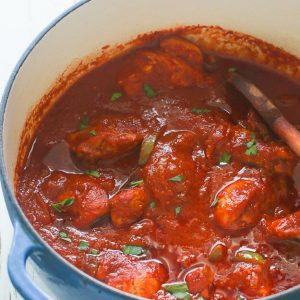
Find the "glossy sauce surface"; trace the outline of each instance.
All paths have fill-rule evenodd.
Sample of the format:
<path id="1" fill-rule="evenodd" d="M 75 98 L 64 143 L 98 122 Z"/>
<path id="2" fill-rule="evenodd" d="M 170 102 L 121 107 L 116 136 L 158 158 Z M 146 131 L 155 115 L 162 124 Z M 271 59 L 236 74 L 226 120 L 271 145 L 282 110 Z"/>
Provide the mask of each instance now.
<path id="1" fill-rule="evenodd" d="M 289 149 L 272 134 L 248 103 L 226 80 L 228 69 L 235 68 L 259 87 L 270 97 L 292 123 L 300 125 L 300 84 L 276 72 L 259 65 L 214 53 L 203 52 L 203 58 L 199 62 L 192 56 L 177 53 L 178 49 L 166 46 L 158 39 L 121 57 L 116 58 L 85 75 L 60 98 L 38 128 L 16 188 L 18 199 L 25 213 L 40 235 L 60 254 L 77 267 L 110 285 L 131 293 L 154 299 L 232 299 L 257 298 L 284 290 L 300 283 L 299 215 L 300 200 L 292 175 L 297 159 Z M 145 165 L 139 166 L 140 145 L 149 135 L 156 136 L 155 146 Z M 282 220 L 295 228 L 295 233 L 287 234 L 283 226 L 278 234 L 273 222 L 292 215 L 296 221 Z M 182 281 L 188 287 L 180 290 L 180 295 L 163 284 Z M 122 151 L 99 149 L 111 137 Z M 53 204 L 69 199 L 74 202 L 58 210 L 53 209 Z M 138 246 L 136 256 L 125 253 L 129 246 Z M 173 67 L 167 60 L 175 58 L 185 65 Z M 130 177 L 129 182 L 144 180 L 140 184 L 122 185 Z M 156 59 L 154 70 L 144 71 Z M 177 72 L 182 67 L 183 71 L 173 78 L 169 73 Z M 107 135 L 99 142 L 95 140 L 107 131 Z M 120 93 L 118 99 L 112 100 L 116 92 Z M 135 85 L 141 79 L 142 88 Z M 92 203 L 83 201 L 98 198 Z M 152 62 L 146 61 L 153 53 Z M 237 253 L 244 253 L 242 259 Z M 252 147 L 253 153 L 246 152 Z M 134 199 L 140 201 L 137 206 Z"/>

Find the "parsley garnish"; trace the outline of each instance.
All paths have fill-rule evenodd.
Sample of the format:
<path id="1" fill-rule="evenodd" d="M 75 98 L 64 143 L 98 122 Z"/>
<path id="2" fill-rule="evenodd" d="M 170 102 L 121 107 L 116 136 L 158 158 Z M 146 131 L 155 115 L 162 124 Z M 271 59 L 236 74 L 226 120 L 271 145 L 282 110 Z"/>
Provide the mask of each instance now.
<path id="1" fill-rule="evenodd" d="M 165 284 L 163 285 L 164 289 L 178 299 L 190 300 L 191 298 L 189 294 L 188 295 L 189 290 L 187 284 L 185 283 L 172 283 L 168 284 Z"/>
<path id="2" fill-rule="evenodd" d="M 179 206 L 175 208 L 175 215 L 178 216 L 179 215 L 181 211 L 181 206 L 180 208 Z"/>
<path id="3" fill-rule="evenodd" d="M 149 206 L 152 210 L 153 209 L 156 207 L 156 202 L 155 201 L 151 201 L 149 204 Z"/>
<path id="4" fill-rule="evenodd" d="M 78 249 L 84 251 L 88 249 L 89 247 L 89 242 L 85 241 L 80 241 L 79 246 L 78 244 Z"/>
<path id="5" fill-rule="evenodd" d="M 145 252 L 144 251 L 143 247 L 137 246 L 125 245 L 127 246 L 123 246 L 122 249 L 121 249 L 124 254 L 129 255 L 141 255 Z"/>
<path id="6" fill-rule="evenodd" d="M 128 187 L 136 187 L 143 183 L 144 182 L 143 179 L 142 180 L 132 181 L 128 184 Z"/>
<path id="7" fill-rule="evenodd" d="M 97 135 L 96 130 L 91 130 L 90 132 L 89 130 L 89 135 L 92 136 L 96 136 Z"/>
<path id="8" fill-rule="evenodd" d="M 113 102 L 117 100 L 123 96 L 124 95 L 120 92 L 114 92 L 111 97 L 111 101 L 113 101 Z"/>
<path id="9" fill-rule="evenodd" d="M 197 114 L 202 114 L 207 113 L 212 111 L 208 109 L 200 109 L 194 108 L 190 111 L 192 111 L 192 113 Z"/>
<path id="10" fill-rule="evenodd" d="M 101 174 L 98 170 L 89 170 L 84 173 L 87 175 L 92 176 L 96 178 L 98 178 L 102 175 Z"/>
<path id="11" fill-rule="evenodd" d="M 228 68 L 228 72 L 229 72 L 233 73 L 238 71 L 237 68 L 233 67 L 229 67 L 231 68 Z"/>
<path id="12" fill-rule="evenodd" d="M 217 197 L 216 197 L 210 205 L 211 208 L 216 206 L 218 204 L 219 200 Z"/>
<path id="13" fill-rule="evenodd" d="M 184 176 L 182 175 L 179 175 L 175 176 L 171 178 L 168 179 L 171 181 L 178 182 L 182 182 L 184 180 Z"/>
<path id="14" fill-rule="evenodd" d="M 86 115 L 84 115 L 81 120 L 80 127 L 79 126 L 80 131 L 84 130 L 85 129 L 89 126 L 89 117 Z"/>
<path id="15" fill-rule="evenodd" d="M 69 243 L 72 243 L 72 240 L 71 239 L 66 232 L 60 231 L 62 232 L 59 232 L 60 239 Z"/>
<path id="16" fill-rule="evenodd" d="M 231 158 L 231 154 L 227 153 L 229 152 L 224 152 L 220 158 L 219 161 L 220 165 L 225 165 L 229 163 L 227 162 L 229 162 Z"/>
<path id="17" fill-rule="evenodd" d="M 251 139 L 250 141 L 246 143 L 247 151 L 246 149 L 245 154 L 251 156 L 255 156 L 257 154 L 256 139 L 255 134 L 253 131 L 251 134 Z"/>
<path id="18" fill-rule="evenodd" d="M 94 249 L 91 249 L 90 252 L 90 254 L 95 255 L 99 254 L 98 253 L 98 250 Z"/>
<path id="19" fill-rule="evenodd" d="M 145 93 L 147 97 L 151 98 L 156 96 L 156 92 L 154 91 L 150 85 L 146 84 L 145 83 L 143 87 L 144 93 Z"/>
<path id="20" fill-rule="evenodd" d="M 62 202 L 52 204 L 51 207 L 58 212 L 61 212 L 64 207 L 72 206 L 71 205 L 75 202 L 74 198 L 67 198 L 61 201 Z"/>

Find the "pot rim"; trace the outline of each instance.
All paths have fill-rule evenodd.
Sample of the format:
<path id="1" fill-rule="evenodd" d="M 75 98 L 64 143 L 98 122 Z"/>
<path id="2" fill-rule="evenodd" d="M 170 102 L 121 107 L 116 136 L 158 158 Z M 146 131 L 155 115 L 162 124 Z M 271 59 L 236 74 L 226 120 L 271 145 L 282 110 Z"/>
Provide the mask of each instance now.
<path id="1" fill-rule="evenodd" d="M 49 31 L 50 31 L 62 20 L 70 14 L 93 0 L 81 0 L 67 9 L 46 26 L 33 40 L 21 56 L 15 66 L 5 86 L 0 106 L 0 173 L 3 190 L 4 199 L 8 210 L 10 209 L 8 203 L 10 201 L 14 210 L 11 217 L 11 221 L 14 227 L 17 221 L 21 219 L 21 223 L 30 234 L 58 260 L 63 264 L 71 271 L 73 271 L 79 275 L 84 280 L 92 282 L 94 285 L 106 290 L 119 296 L 134 300 L 142 300 L 147 298 L 136 296 L 112 287 L 98 280 L 82 271 L 69 262 L 60 255 L 49 245 L 42 238 L 33 227 L 25 215 L 14 195 L 9 183 L 4 157 L 4 144 L 3 137 L 5 113 L 11 90 L 18 72 L 26 60 L 33 50 Z M 266 300 L 281 299 L 281 296 L 287 296 L 291 293 L 300 290 L 300 285 L 298 285 L 283 291 L 259 299 Z"/>

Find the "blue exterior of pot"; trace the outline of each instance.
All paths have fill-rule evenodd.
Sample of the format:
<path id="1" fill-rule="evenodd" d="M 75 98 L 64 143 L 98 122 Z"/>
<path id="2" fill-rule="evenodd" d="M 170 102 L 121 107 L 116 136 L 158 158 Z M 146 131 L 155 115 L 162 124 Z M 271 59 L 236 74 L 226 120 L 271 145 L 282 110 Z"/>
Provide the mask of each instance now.
<path id="1" fill-rule="evenodd" d="M 8 260 L 8 271 L 12 282 L 17 291 L 27 300 L 45 300 L 50 299 L 45 292 L 40 289 L 28 275 L 26 269 L 26 261 L 30 258 L 39 271 L 40 278 L 49 288 L 57 299 L 68 300 L 80 300 L 84 299 L 93 300 L 145 299 L 131 295 L 110 287 L 82 272 L 57 254 L 52 248 L 45 243 L 33 228 L 23 213 L 13 194 L 13 190 L 10 187 L 5 165 L 3 151 L 3 128 L 6 106 L 14 80 L 20 68 L 30 53 L 48 31 L 71 12 L 79 8 L 91 0 L 84 0 L 75 5 L 59 17 L 44 30 L 33 42 L 25 52 L 19 61 L 9 79 L 1 102 L 0 119 L 0 170 L 2 187 L 7 208 L 14 227 L 14 237 Z M 297 286 L 281 293 L 264 298 L 266 300 L 300 300 L 300 286 Z"/>

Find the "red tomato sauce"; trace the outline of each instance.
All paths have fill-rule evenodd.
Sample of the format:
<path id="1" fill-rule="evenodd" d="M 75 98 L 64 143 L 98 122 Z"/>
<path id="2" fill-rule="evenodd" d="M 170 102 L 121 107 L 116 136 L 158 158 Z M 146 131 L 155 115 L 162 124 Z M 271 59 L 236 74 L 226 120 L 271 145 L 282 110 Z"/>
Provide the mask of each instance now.
<path id="1" fill-rule="evenodd" d="M 88 274 L 114 287 L 133 294 L 154 299 L 231 299 L 252 299 L 283 291 L 300 283 L 300 200 L 293 176 L 298 159 L 294 153 L 273 134 L 243 96 L 227 82 L 228 71 L 238 71 L 258 86 L 269 96 L 292 123 L 299 125 L 300 107 L 300 83 L 261 65 L 212 52 L 205 52 L 189 41 L 173 36 L 155 40 L 122 56 L 112 59 L 85 75 L 64 93 L 42 121 L 29 148 L 26 162 L 18 175 L 17 197 L 27 217 L 44 240 L 67 260 Z"/>

